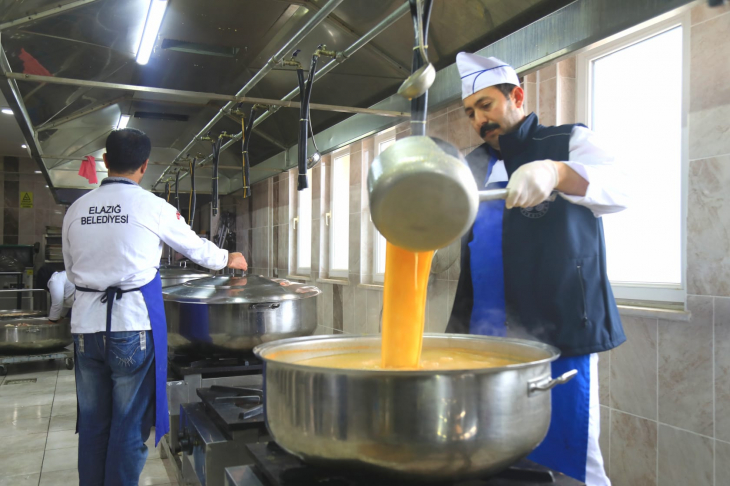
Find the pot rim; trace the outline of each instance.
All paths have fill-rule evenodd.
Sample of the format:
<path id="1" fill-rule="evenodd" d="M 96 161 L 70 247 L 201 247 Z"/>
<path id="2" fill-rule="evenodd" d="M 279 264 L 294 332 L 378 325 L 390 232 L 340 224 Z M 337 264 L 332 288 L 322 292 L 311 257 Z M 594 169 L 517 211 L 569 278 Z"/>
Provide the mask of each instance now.
<path id="1" fill-rule="evenodd" d="M 305 368 L 309 371 L 332 374 L 343 374 L 363 376 L 388 376 L 409 377 L 443 375 L 461 375 L 465 373 L 480 374 L 491 374 L 500 372 L 524 369 L 556 361 L 561 355 L 560 350 L 552 345 L 524 339 L 476 335 L 440 333 L 424 333 L 424 338 L 490 341 L 506 342 L 540 349 L 553 355 L 539 360 L 496 367 L 455 369 L 443 370 L 367 370 L 352 368 L 334 368 L 287 362 L 269 359 L 263 355 L 272 348 L 288 344 L 309 341 L 333 341 L 357 338 L 380 339 L 380 336 L 359 334 L 360 335 L 329 335 L 307 336 L 278 340 L 258 345 L 253 350 L 254 355 L 266 363 L 271 362 L 292 369 L 298 369 Z"/>

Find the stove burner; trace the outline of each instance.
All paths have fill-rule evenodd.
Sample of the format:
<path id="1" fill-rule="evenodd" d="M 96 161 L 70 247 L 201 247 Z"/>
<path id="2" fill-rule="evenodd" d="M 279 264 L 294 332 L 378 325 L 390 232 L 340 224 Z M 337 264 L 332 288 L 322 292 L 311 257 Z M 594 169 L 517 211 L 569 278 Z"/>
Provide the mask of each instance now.
<path id="1" fill-rule="evenodd" d="M 205 377 L 219 377 L 252 374 L 258 374 L 262 372 L 263 364 L 259 359 L 254 356 L 249 354 L 235 357 L 227 356 L 200 358 L 193 356 L 177 354 L 173 354 L 168 356 L 168 364 L 171 374 L 182 378 L 188 375 L 202 375 Z"/>
<path id="2" fill-rule="evenodd" d="M 253 471 L 264 486 L 307 486 L 317 484 L 326 484 L 330 486 L 370 486 L 374 484 L 381 486 L 408 486 L 422 483 L 411 483 L 398 479 L 392 479 L 350 470 L 325 468 L 306 464 L 294 456 L 287 453 L 273 442 L 266 444 L 251 444 L 247 446 L 253 456 L 255 465 Z M 444 483 L 428 483 L 435 486 L 580 486 L 584 484 L 527 460 L 523 460 L 497 475 L 487 478 Z"/>
<path id="3" fill-rule="evenodd" d="M 246 428 L 263 422 L 263 391 L 257 388 L 249 387 L 234 387 L 214 385 L 209 388 L 199 388 L 196 392 L 201 399 L 207 412 L 224 430 L 229 431 Z"/>

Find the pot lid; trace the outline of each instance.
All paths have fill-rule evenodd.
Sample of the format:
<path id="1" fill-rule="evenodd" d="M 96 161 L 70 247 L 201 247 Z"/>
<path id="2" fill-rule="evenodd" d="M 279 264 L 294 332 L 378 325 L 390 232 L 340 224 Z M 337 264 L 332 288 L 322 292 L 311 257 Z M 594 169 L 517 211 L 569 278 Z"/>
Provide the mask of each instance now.
<path id="1" fill-rule="evenodd" d="M 10 310 L 0 310 L 0 319 L 11 319 L 25 317 L 37 317 L 44 316 L 46 312 L 39 310 L 29 310 L 14 309 Z"/>
<path id="2" fill-rule="evenodd" d="M 162 279 L 171 278 L 178 279 L 176 278 L 193 277 L 204 277 L 205 275 L 209 275 L 209 273 L 192 268 L 180 267 L 160 267 L 160 276 Z"/>
<path id="3" fill-rule="evenodd" d="M 217 276 L 192 280 L 179 285 L 163 289 L 164 300 L 185 303 L 216 304 L 247 304 L 285 301 L 302 299 L 319 295 L 321 291 L 316 287 L 277 278 L 268 278 L 258 275 L 248 275 L 246 276 Z"/>

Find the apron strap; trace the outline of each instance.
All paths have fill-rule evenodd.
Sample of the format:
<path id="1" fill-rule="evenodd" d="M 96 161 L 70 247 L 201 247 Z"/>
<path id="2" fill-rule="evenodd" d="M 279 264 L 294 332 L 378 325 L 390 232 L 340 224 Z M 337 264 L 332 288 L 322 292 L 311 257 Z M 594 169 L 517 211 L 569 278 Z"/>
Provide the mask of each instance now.
<path id="1" fill-rule="evenodd" d="M 76 286 L 77 291 L 87 292 L 102 293 L 101 302 L 107 304 L 106 328 L 105 337 L 105 362 L 109 364 L 109 343 L 111 331 L 112 314 L 113 306 L 115 300 L 120 300 L 124 294 L 129 292 L 140 291 L 142 288 L 136 288 L 123 290 L 118 287 L 109 287 L 104 290 L 93 289 L 84 287 Z"/>

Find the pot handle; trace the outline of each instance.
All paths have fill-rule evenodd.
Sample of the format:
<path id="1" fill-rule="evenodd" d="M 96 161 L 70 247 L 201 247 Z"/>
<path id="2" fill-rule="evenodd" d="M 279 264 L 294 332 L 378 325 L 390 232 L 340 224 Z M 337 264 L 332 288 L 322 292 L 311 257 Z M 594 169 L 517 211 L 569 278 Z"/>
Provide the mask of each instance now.
<path id="1" fill-rule="evenodd" d="M 274 310 L 279 308 L 281 304 L 277 302 L 273 302 L 271 303 L 259 303 L 251 304 L 250 306 L 250 310 Z"/>
<path id="2" fill-rule="evenodd" d="M 564 384 L 571 380 L 578 374 L 578 370 L 571 370 L 554 379 L 547 377 L 535 379 L 528 382 L 528 395 L 538 392 L 546 391 L 550 390 L 556 386 Z"/>

